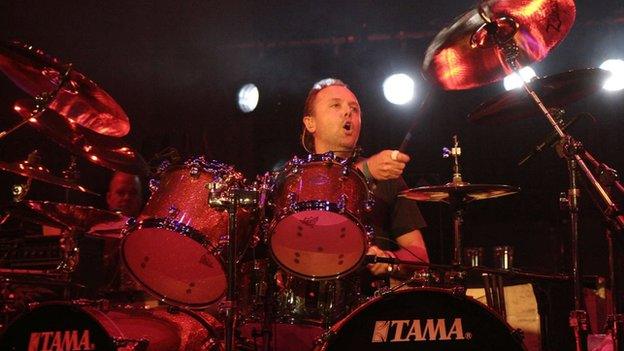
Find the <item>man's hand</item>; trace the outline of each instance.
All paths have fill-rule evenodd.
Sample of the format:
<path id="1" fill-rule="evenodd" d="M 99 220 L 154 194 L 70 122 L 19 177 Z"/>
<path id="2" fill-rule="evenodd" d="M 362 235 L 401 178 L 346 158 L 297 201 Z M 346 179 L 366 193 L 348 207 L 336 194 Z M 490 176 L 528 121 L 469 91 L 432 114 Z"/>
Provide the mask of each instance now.
<path id="1" fill-rule="evenodd" d="M 395 179 L 401 176 L 406 165 L 410 160 L 409 156 L 396 150 L 384 150 L 363 161 L 367 164 L 371 176 L 377 181 L 384 180 Z M 358 164 L 358 168 L 362 169 L 362 167 Z"/>
<path id="2" fill-rule="evenodd" d="M 367 267 L 372 274 L 376 276 L 384 275 L 389 273 L 390 264 L 384 263 L 375 263 L 373 264 L 368 264 Z M 374 255 L 380 257 L 391 257 L 387 252 L 381 249 L 377 246 L 371 246 L 368 250 L 367 255 Z"/>

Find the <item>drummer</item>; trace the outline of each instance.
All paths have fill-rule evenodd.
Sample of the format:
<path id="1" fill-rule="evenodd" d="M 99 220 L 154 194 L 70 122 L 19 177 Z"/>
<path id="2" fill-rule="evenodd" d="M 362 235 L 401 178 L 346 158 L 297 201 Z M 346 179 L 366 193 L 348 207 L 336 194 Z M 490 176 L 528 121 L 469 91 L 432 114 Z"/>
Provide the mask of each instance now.
<path id="1" fill-rule="evenodd" d="M 137 217 L 140 213 L 142 206 L 142 193 L 141 182 L 138 176 L 118 171 L 116 171 L 111 178 L 108 191 L 106 195 L 106 201 L 109 209 L 113 211 L 117 211 L 128 217 Z"/>
<path id="2" fill-rule="evenodd" d="M 382 257 L 392 257 L 407 261 L 428 262 L 428 254 L 421 230 L 426 224 L 415 202 L 397 197 L 400 191 L 407 189 L 407 185 L 401 176 L 406 165 L 410 160 L 409 156 L 396 150 L 384 150 L 367 158 L 359 158 L 356 165 L 374 186 L 375 205 L 370 217 L 376 234 L 375 244 L 369 248 L 367 254 Z M 329 78 L 317 82 L 309 92 L 304 106 L 303 121 L 302 143 L 307 152 L 320 154 L 332 151 L 337 157 L 348 158 L 354 154 L 361 129 L 361 110 L 357 98 L 344 82 L 337 79 Z M 400 276 L 407 271 L 407 267 L 377 263 L 367 265 L 370 272 L 376 276 L 383 276 L 394 271 L 393 276 Z"/>

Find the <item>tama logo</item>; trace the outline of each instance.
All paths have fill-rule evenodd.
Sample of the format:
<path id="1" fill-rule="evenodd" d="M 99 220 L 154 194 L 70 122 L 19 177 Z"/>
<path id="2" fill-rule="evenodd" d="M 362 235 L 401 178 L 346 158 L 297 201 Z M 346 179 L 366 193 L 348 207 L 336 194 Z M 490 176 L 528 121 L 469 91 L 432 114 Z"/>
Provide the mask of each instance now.
<path id="1" fill-rule="evenodd" d="M 91 343 L 89 330 L 85 330 L 81 331 L 77 330 L 68 330 L 66 331 L 58 331 L 36 332 L 31 333 L 28 346 L 28 351 L 63 351 L 86 350 L 96 350 L 96 345 Z"/>
<path id="2" fill-rule="evenodd" d="M 375 321 L 375 325 L 372 337 L 372 343 L 395 342 L 426 341 L 451 340 L 463 340 L 472 338 L 471 332 L 464 332 L 461 317 L 448 322 L 445 319 L 405 320 Z"/>

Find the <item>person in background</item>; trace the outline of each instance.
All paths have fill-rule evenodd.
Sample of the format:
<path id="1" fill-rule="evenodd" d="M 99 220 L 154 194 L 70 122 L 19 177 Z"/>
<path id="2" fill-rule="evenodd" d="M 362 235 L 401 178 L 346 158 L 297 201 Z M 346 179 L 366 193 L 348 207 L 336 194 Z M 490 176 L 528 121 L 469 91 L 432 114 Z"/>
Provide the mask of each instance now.
<path id="1" fill-rule="evenodd" d="M 138 176 L 118 171 L 116 171 L 113 175 L 109 184 L 109 188 L 106 197 L 107 206 L 109 210 L 121 212 L 124 215 L 130 217 L 137 217 L 142 209 L 143 201 L 141 182 Z"/>

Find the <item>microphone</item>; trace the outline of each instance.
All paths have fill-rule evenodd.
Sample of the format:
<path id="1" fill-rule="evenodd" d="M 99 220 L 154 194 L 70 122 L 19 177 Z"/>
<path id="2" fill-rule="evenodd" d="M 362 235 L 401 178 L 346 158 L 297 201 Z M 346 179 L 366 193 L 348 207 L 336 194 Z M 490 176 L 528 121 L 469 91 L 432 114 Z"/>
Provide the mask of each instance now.
<path id="1" fill-rule="evenodd" d="M 517 165 L 521 166 L 529 160 L 539 153 L 544 149 L 552 146 L 559 140 L 559 136 L 556 132 L 552 132 L 545 138 L 543 142 L 536 146 L 532 151 L 527 154 L 519 161 Z M 582 117 L 587 117 L 593 120 L 593 116 L 588 113 L 580 113 L 568 121 L 562 126 L 561 130 L 566 130 L 576 122 Z"/>
<path id="2" fill-rule="evenodd" d="M 373 255 L 365 255 L 364 261 L 368 264 L 381 263 L 394 264 L 398 264 L 402 263 L 402 261 L 396 258 L 390 257 L 384 257 Z"/>

